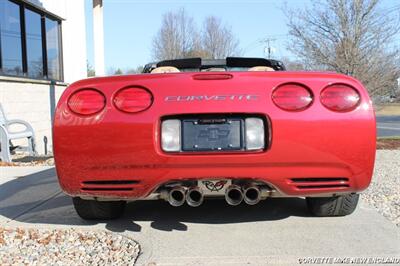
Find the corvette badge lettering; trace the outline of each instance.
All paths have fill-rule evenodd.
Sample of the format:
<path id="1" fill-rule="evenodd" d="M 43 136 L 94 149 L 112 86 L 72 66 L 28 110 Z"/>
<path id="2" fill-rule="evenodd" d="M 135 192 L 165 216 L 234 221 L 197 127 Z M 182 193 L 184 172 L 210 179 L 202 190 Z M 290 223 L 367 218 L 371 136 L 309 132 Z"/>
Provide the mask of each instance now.
<path id="1" fill-rule="evenodd" d="M 236 100 L 240 101 L 244 100 L 251 101 L 258 100 L 259 96 L 260 95 L 241 94 L 237 94 L 239 95 L 198 95 L 170 96 L 166 96 L 165 99 L 166 102 L 180 102 L 201 101 L 217 101 L 232 100 L 230 101 Z"/>

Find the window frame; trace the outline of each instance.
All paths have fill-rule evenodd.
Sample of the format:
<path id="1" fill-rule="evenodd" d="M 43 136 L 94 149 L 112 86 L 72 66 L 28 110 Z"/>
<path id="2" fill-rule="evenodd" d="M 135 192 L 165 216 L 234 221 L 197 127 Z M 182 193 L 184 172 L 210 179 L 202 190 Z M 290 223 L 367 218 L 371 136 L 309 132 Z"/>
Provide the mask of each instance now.
<path id="1" fill-rule="evenodd" d="M 44 66 L 44 70 L 46 74 L 46 77 L 48 77 L 48 65 L 47 48 L 47 44 L 46 25 L 46 18 L 54 21 L 57 23 L 58 33 L 58 41 L 57 39 L 58 44 L 60 72 L 60 80 L 56 80 L 59 81 L 64 81 L 63 55 L 62 36 L 62 32 L 61 21 L 53 17 L 49 16 L 42 16 L 42 36 L 45 36 L 42 40 L 43 44 L 43 53 L 44 51 L 43 57 L 44 63 L 43 61 Z M 52 80 L 54 79 L 49 79 Z"/>
<path id="2" fill-rule="evenodd" d="M 20 10 L 21 12 L 20 7 L 17 3 L 10 1 L 8 1 L 14 5 L 13 8 L 16 8 L 16 10 L 18 14 L 19 32 L 17 32 L 19 40 L 19 46 L 20 46 L 18 50 L 15 50 L 19 52 L 18 59 L 21 61 L 18 61 L 18 66 L 20 66 L 20 70 L 23 75 L 23 69 L 22 40 L 21 23 Z M 7 40 L 7 36 L 2 36 L 0 33 L 0 60 L 1 58 L 0 65 L 0 75 L 13 76 L 23 76 L 19 73 L 14 74 L 12 73 L 8 73 L 10 69 L 9 69 L 5 66 L 7 65 L 3 63 L 3 59 L 6 59 L 6 56 L 3 56 L 1 52 L 3 48 L 1 45 L 2 45 L 2 38 L 5 37 Z M 2 27 L 0 23 L 0 31 Z M 4 45 L 5 48 L 9 45 Z"/>
<path id="3" fill-rule="evenodd" d="M 38 80 L 42 80 L 57 81 L 63 82 L 64 80 L 63 48 L 62 43 L 62 28 L 61 24 L 63 19 L 25 0 L 5 0 L 15 4 L 19 6 L 20 21 L 22 62 L 22 69 L 23 75 L 14 75 L 6 74 L 3 70 L 2 62 L 1 37 L 0 33 L 0 76 L 5 76 L 20 77 Z M 41 19 L 41 33 L 43 68 L 43 77 L 39 78 L 33 78 L 28 76 L 27 48 L 26 30 L 25 19 L 25 11 L 26 9 L 36 13 L 40 15 Z M 50 79 L 48 76 L 47 47 L 46 23 L 46 18 L 50 19 L 57 22 L 58 32 L 59 63 L 60 73 L 59 79 Z"/>

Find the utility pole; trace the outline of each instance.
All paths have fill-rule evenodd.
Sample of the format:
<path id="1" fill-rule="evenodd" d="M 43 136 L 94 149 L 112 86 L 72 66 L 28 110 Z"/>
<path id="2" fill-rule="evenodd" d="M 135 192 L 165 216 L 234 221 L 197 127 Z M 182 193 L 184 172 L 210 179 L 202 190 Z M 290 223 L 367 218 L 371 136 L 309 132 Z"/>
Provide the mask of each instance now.
<path id="1" fill-rule="evenodd" d="M 271 57 L 272 50 L 271 43 L 272 42 L 276 40 L 275 38 L 267 38 L 262 41 L 268 46 L 265 49 L 267 54 L 267 58 L 270 59 Z"/>

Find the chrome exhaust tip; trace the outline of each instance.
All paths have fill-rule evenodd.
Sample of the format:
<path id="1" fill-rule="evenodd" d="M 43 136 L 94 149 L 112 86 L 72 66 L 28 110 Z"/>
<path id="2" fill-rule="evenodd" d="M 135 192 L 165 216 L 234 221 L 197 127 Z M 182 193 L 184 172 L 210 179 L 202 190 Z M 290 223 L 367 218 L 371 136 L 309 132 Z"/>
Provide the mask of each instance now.
<path id="1" fill-rule="evenodd" d="M 202 191 L 199 187 L 193 187 L 188 189 L 186 196 L 186 201 L 188 205 L 192 207 L 196 207 L 200 206 L 203 202 L 204 198 Z"/>
<path id="2" fill-rule="evenodd" d="M 168 201 L 172 206 L 177 207 L 181 206 L 185 203 L 186 197 L 186 190 L 184 187 L 180 186 L 175 186 L 177 187 L 173 187 L 169 192 L 168 197 Z"/>
<path id="3" fill-rule="evenodd" d="M 260 189 L 256 186 L 249 186 L 244 189 L 244 201 L 249 205 L 254 205 L 258 203 L 261 199 L 261 193 Z"/>
<path id="4" fill-rule="evenodd" d="M 243 195 L 241 187 L 237 185 L 230 185 L 226 190 L 225 195 L 225 199 L 228 204 L 234 206 L 239 205 L 243 200 Z"/>

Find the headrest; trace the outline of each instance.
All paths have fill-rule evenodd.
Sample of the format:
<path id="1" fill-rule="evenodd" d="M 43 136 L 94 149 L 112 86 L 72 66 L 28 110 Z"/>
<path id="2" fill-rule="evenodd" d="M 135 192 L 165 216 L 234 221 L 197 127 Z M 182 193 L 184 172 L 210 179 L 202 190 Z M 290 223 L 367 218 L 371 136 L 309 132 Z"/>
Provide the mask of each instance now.
<path id="1" fill-rule="evenodd" d="M 175 73 L 180 72 L 178 68 L 170 66 L 161 66 L 163 67 L 158 67 L 152 70 L 151 73 Z"/>
<path id="2" fill-rule="evenodd" d="M 252 67 L 247 70 L 249 71 L 276 71 L 273 68 L 265 66 L 254 66 L 256 67 Z"/>

